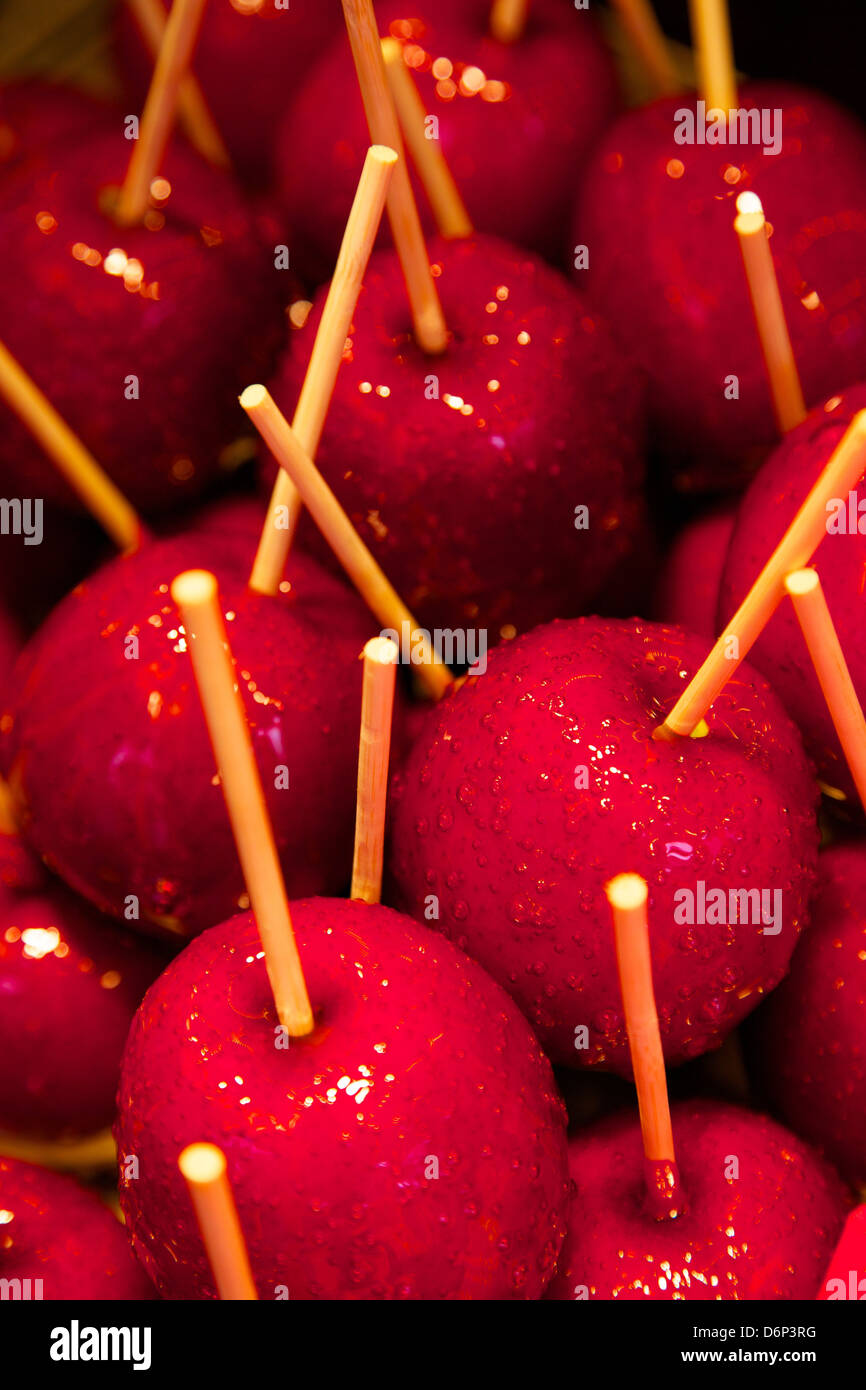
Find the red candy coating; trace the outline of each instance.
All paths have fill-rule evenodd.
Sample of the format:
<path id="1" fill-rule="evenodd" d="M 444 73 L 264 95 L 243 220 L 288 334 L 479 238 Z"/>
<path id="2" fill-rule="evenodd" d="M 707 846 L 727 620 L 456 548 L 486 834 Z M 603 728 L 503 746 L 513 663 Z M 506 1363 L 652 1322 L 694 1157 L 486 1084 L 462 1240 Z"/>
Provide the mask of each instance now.
<path id="1" fill-rule="evenodd" d="M 567 1186 L 563 1111 L 549 1065 L 513 1004 L 478 967 L 445 942 L 386 908 L 341 900 L 292 903 L 292 915 L 317 1026 L 311 1037 L 275 1046 L 276 1019 L 254 920 L 250 913 L 220 925 L 191 943 L 147 994 L 131 1030 L 123 1067 L 116 1132 L 119 1152 L 139 1155 L 139 1178 L 121 1187 L 121 1202 L 138 1253 L 163 1297 L 214 1298 L 214 1287 L 176 1160 L 181 1147 L 194 1140 L 213 1141 L 223 1149 L 259 1295 L 273 1299 L 283 1287 L 291 1299 L 537 1299 L 552 1272 L 561 1241 Z"/>
<path id="2" fill-rule="evenodd" d="M 686 460 L 686 484 L 714 488 L 735 482 L 742 462 L 752 463 L 779 439 L 734 224 L 736 197 L 746 189 L 758 193 L 774 230 L 771 242 L 787 321 L 808 405 L 866 375 L 866 284 L 860 272 L 866 253 L 866 131 L 829 99 L 796 87 L 764 82 L 744 84 L 738 98 L 743 109 L 782 110 L 781 153 L 765 156 L 760 145 L 677 144 L 675 112 L 694 108 L 695 98 L 677 96 L 625 114 L 600 145 L 582 187 L 573 239 L 589 247 L 589 270 L 575 272 L 626 347 L 649 373 L 654 417 L 669 452 Z M 739 399 L 726 399 L 726 380 L 738 377 Z"/>
<path id="3" fill-rule="evenodd" d="M 631 1074 L 605 883 L 620 871 L 634 871 L 647 878 L 655 986 L 665 1055 L 672 1064 L 714 1048 L 781 978 L 804 923 L 816 858 L 815 789 L 797 731 L 764 681 L 744 665 L 710 708 L 707 736 L 663 744 L 651 736 L 705 656 L 704 641 L 675 628 L 634 621 L 583 619 L 545 626 L 490 654 L 488 670 L 442 701 L 394 783 L 391 867 L 398 905 L 439 929 L 480 962 L 515 997 L 554 1061 Z M 731 905 L 730 890 L 764 890 L 766 908 L 781 907 L 781 930 L 765 935 L 755 902 Z M 706 896 L 712 889 L 724 891 L 723 920 L 717 924 Z"/>
<path id="4" fill-rule="evenodd" d="M 0 1245 L 0 1279 L 31 1279 L 31 1297 L 37 1297 L 32 1281 L 41 1279 L 43 1300 L 152 1300 L 153 1288 L 132 1254 L 125 1230 L 100 1199 L 70 1178 L 24 1162 L 0 1157 L 0 1206 L 3 1221 Z"/>
<path id="5" fill-rule="evenodd" d="M 787 1124 L 817 1147 L 856 1185 L 866 1185 L 866 1043 L 864 1039 L 866 996 L 866 848 L 860 841 L 831 847 L 819 857 L 818 878 L 812 905 L 812 924 L 796 950 L 788 976 L 755 1016 L 752 1053 L 766 1096 Z"/>
<path id="6" fill-rule="evenodd" d="M 594 15 L 570 10 L 558 0 L 534 0 L 524 37 L 511 46 L 492 40 L 487 27 L 491 4 L 483 0 L 454 20 L 435 2 L 426 7 L 429 20 L 414 18 L 417 8 L 393 1 L 375 6 L 380 31 L 404 40 L 404 51 L 427 112 L 436 118 L 441 145 L 475 228 L 533 248 L 559 262 L 566 250 L 568 217 L 576 181 L 601 133 L 620 107 L 612 58 L 599 38 Z M 349 46 L 343 36 L 314 70 L 289 109 L 278 144 L 277 173 L 303 261 L 319 279 L 331 272 L 369 139 Z M 434 226 L 423 192 L 418 191 L 418 203 L 428 231 Z"/>
<path id="7" fill-rule="evenodd" d="M 191 934 L 248 904 L 186 645 L 167 589 L 178 571 L 203 564 L 216 570 L 245 706 L 269 810 L 290 889 L 300 892 L 342 890 L 349 875 L 354 815 L 361 680 L 360 651 L 375 626 L 357 596 L 302 555 L 293 555 L 288 568 L 289 590 L 275 599 L 252 594 L 246 585 L 250 555 L 247 539 L 190 534 L 182 539 L 151 544 L 132 557 L 119 557 L 68 596 L 26 648 L 16 673 L 17 695 L 6 737 L 5 765 L 22 801 L 28 838 L 67 882 L 102 908 L 138 926 Z M 130 917 L 129 895 L 139 898 L 139 919 Z"/>
<path id="8" fill-rule="evenodd" d="M 59 884 L 46 882 L 39 892 L 15 891 L 4 882 L 0 888 L 0 1046 L 0 1128 L 42 1138 L 65 1139 L 96 1133 L 112 1123 L 121 1056 L 131 1020 L 143 994 L 165 965 L 165 959 L 84 905 Z"/>
<path id="9" fill-rule="evenodd" d="M 460 243 L 432 242 L 438 286 L 452 339 L 442 357 L 428 358 L 414 344 L 399 261 L 392 251 L 373 256 L 354 318 L 350 350 L 342 364 L 316 461 L 373 553 L 416 617 L 425 627 L 486 627 L 491 645 L 504 627 L 528 627 L 540 620 L 581 611 L 616 567 L 641 521 L 643 410 L 641 382 L 618 355 L 605 327 L 566 280 L 532 255 L 487 236 Z M 275 400 L 291 416 L 323 302 L 322 294 L 272 385 Z M 302 534 L 325 551 L 308 516 Z"/>
<path id="10" fill-rule="evenodd" d="M 727 1104 L 691 1100 L 672 1106 L 673 1132 L 688 1210 L 674 1220 L 656 1221 L 647 1215 L 641 1133 L 636 1113 L 620 1113 L 574 1135 L 569 1141 L 569 1165 L 573 1184 L 568 1233 L 556 1275 L 544 1297 L 559 1300 L 583 1298 L 625 1301 L 812 1300 L 846 1218 L 846 1194 L 837 1176 L 807 1146 L 769 1119 Z"/>
<path id="11" fill-rule="evenodd" d="M 740 505 L 726 560 L 719 601 L 719 617 L 725 622 L 736 610 L 835 449 L 855 413 L 866 406 L 866 386 L 859 386 L 831 398 L 786 437 L 758 473 Z M 859 801 L 792 606 L 787 599 L 781 603 L 751 651 L 750 660 L 768 679 L 799 726 L 823 783 L 848 798 L 853 814 L 859 814 Z M 864 571 L 866 560 L 866 494 L 862 481 L 853 496 L 835 499 L 827 514 L 828 532 L 813 557 L 858 696 L 866 702 L 866 651 L 862 638 Z"/>
<path id="12" fill-rule="evenodd" d="M 3 341 L 135 506 L 160 512 L 197 493 L 218 472 L 220 451 L 245 429 L 236 394 L 269 367 L 280 320 L 280 295 L 290 287 L 274 266 L 274 250 L 259 241 L 257 230 L 229 177 L 208 167 L 177 140 L 163 160 L 161 194 L 143 226 L 120 228 L 97 207 L 108 186 L 121 184 L 131 149 L 119 116 L 113 133 L 90 139 L 34 175 L 14 177 L 3 200 L 0 296 L 5 304 Z M 6 404 L 0 405 L 0 481 L 20 494 L 73 501 L 71 491 Z"/>

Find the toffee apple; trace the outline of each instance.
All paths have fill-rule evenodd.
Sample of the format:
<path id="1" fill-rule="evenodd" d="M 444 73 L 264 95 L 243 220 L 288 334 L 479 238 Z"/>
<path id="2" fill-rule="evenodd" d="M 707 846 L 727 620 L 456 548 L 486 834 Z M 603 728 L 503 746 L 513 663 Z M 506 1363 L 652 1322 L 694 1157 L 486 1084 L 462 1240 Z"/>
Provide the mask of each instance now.
<path id="1" fill-rule="evenodd" d="M 650 623 L 586 618 L 544 626 L 489 654 L 486 674 L 471 677 L 432 713 L 395 783 L 390 865 L 396 904 L 443 933 L 480 962 L 517 999 L 552 1058 L 565 1065 L 599 1067 L 629 1074 L 629 1059 L 602 884 L 626 861 L 650 883 L 658 1001 L 666 1060 L 674 1064 L 713 1048 L 781 980 L 806 919 L 817 854 L 816 788 L 797 730 L 764 680 L 744 666 L 708 709 L 699 737 L 657 742 L 654 731 L 705 655 L 704 641 L 682 630 Z"/>
<path id="2" fill-rule="evenodd" d="M 123 1227 L 96 1194 L 69 1177 L 14 1159 L 0 1157 L 0 1205 L 3 1215 L 3 1240 L 0 1249 L 0 1270 L 5 1281 L 21 1281 L 22 1289 L 29 1283 L 29 1298 L 55 1301 L 150 1300 L 153 1296 L 152 1287 L 133 1255 Z"/>

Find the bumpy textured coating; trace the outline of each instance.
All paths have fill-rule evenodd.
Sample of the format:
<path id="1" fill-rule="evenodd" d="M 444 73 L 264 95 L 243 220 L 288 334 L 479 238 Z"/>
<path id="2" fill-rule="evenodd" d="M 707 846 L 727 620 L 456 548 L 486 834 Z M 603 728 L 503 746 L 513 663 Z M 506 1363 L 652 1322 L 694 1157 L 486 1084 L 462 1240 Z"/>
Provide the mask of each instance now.
<path id="1" fill-rule="evenodd" d="M 709 711 L 707 736 L 662 744 L 651 737 L 706 654 L 705 643 L 679 629 L 635 621 L 583 619 L 547 625 L 491 653 L 487 674 L 472 678 L 434 711 L 394 786 L 391 869 L 398 905 L 442 931 L 481 962 L 519 1002 L 553 1060 L 577 1066 L 600 1066 L 628 1075 L 630 1070 L 605 882 L 619 872 L 634 871 L 647 878 L 655 989 L 666 1059 L 676 1063 L 715 1047 L 782 977 L 805 919 L 817 852 L 814 785 L 797 731 L 764 681 L 743 665 Z M 739 889 L 752 890 L 748 901 L 729 897 Z M 722 889 L 721 911 L 707 896 Z"/>
<path id="2" fill-rule="evenodd" d="M 230 177 L 205 165 L 177 139 L 167 152 L 145 225 L 121 229 L 100 207 L 108 188 L 122 183 L 131 148 L 119 115 L 109 134 L 91 135 L 56 159 L 25 166 L 9 180 L 2 201 L 3 256 L 0 262 L 0 292 L 5 306 L 3 336 L 6 345 L 126 495 L 145 511 L 165 511 L 197 492 L 219 472 L 219 452 L 246 430 L 235 398 L 245 385 L 268 369 L 279 333 L 281 296 L 290 289 L 286 273 L 276 269 L 273 247 L 264 244 Z M 73 501 L 73 494 L 4 403 L 0 407 L 0 480 L 31 495 Z"/>
<path id="3" fill-rule="evenodd" d="M 866 1046 L 863 1041 L 866 1007 L 866 852 L 861 842 L 832 846 L 819 857 L 818 879 L 812 905 L 812 924 L 795 952 L 789 975 L 756 1015 L 750 1051 L 766 1095 L 786 1123 L 826 1154 L 855 1185 L 866 1186 Z"/>
<path id="4" fill-rule="evenodd" d="M 808 405 L 866 375 L 866 289 L 860 271 L 866 252 L 866 134 L 857 122 L 825 97 L 786 84 L 744 83 L 738 98 L 744 110 L 782 111 L 780 153 L 766 156 L 760 144 L 677 144 L 675 112 L 695 108 L 695 98 L 677 96 L 625 114 L 600 144 L 581 189 L 573 239 L 590 247 L 589 271 L 576 274 L 625 346 L 648 372 L 655 420 L 669 451 L 683 461 L 686 482 L 715 489 L 736 482 L 739 474 L 779 438 L 734 226 L 736 196 L 747 189 L 760 195 L 773 233 L 771 244 L 795 355 Z M 737 377 L 738 398 L 731 398 L 731 375 Z"/>
<path id="5" fill-rule="evenodd" d="M 740 504 L 727 555 L 720 592 L 719 615 L 725 622 L 742 600 L 847 429 L 854 414 L 866 407 L 866 386 L 860 385 L 831 397 L 786 437 L 762 467 Z M 791 604 L 787 600 L 780 605 L 750 653 L 750 660 L 770 681 L 799 726 L 822 781 L 849 802 L 847 809 L 861 815 L 859 801 Z M 813 556 L 846 659 L 861 702 L 866 701 L 866 654 L 862 640 L 863 580 L 866 557 L 866 486 L 862 481 L 851 496 L 833 499 L 827 513 L 828 532 Z"/>
<path id="6" fill-rule="evenodd" d="M 0 1248 L 0 1278 L 42 1280 L 42 1297 L 46 1300 L 150 1300 L 153 1296 L 152 1286 L 133 1256 L 123 1227 L 95 1194 L 86 1190 L 74 1180 L 27 1163 L 0 1157 L 0 1207 L 4 1211 L 3 1238 Z M 31 1282 L 31 1297 L 37 1297 Z"/>
<path id="7" fill-rule="evenodd" d="M 559 1300 L 582 1298 L 626 1301 L 813 1300 L 846 1216 L 847 1198 L 838 1176 L 795 1136 L 765 1117 L 725 1104 L 691 1100 L 672 1107 L 672 1120 L 679 1168 L 689 1207 L 677 1220 L 655 1221 L 645 1210 L 644 1159 L 637 1113 L 621 1113 L 575 1135 L 568 1144 L 572 1194 L 567 1237 L 556 1276 L 544 1297 Z"/>
<path id="8" fill-rule="evenodd" d="M 246 586 L 251 554 L 246 536 L 190 533 L 180 539 L 150 544 L 133 556 L 118 558 L 67 597 L 27 647 L 16 669 L 16 696 L 5 734 L 4 766 L 22 801 L 28 838 L 74 888 L 133 927 L 164 929 L 185 935 L 207 928 L 248 904 L 188 653 L 168 587 L 178 571 L 201 564 L 215 570 L 267 802 L 290 889 L 299 892 L 341 891 L 349 877 L 354 816 L 361 681 L 360 653 L 374 626 L 359 598 L 303 555 L 292 555 L 286 591 L 275 598 L 254 595 Z"/>
<path id="9" fill-rule="evenodd" d="M 431 255 L 452 340 L 443 357 L 425 357 L 413 342 L 400 266 L 392 251 L 374 255 L 355 314 L 350 347 L 342 366 L 316 461 L 367 543 L 420 622 L 428 627 L 486 627 L 491 645 L 508 625 L 522 629 L 542 620 L 582 612 L 620 562 L 634 532 L 642 526 L 643 430 L 642 383 L 618 355 L 606 327 L 565 279 L 532 255 L 487 236 L 463 242 L 432 242 Z M 293 412 L 323 301 L 323 295 L 284 361 L 271 389 L 283 410 Z M 318 534 L 308 517 L 301 533 L 318 546 Z"/>
<path id="10" fill-rule="evenodd" d="M 477 966 L 441 939 L 385 908 L 340 899 L 293 903 L 292 914 L 317 1025 L 314 1034 L 282 1048 L 253 917 L 244 914 L 193 941 L 148 993 L 132 1027 L 123 1066 L 116 1133 L 120 1152 L 139 1156 L 139 1177 L 121 1187 L 121 1201 L 138 1253 L 164 1297 L 213 1299 L 215 1291 L 176 1162 L 181 1147 L 194 1140 L 210 1140 L 223 1148 L 260 1297 L 302 1299 L 537 1299 L 551 1275 L 563 1236 L 567 1183 L 564 1113 L 549 1065 L 517 1009 Z"/>

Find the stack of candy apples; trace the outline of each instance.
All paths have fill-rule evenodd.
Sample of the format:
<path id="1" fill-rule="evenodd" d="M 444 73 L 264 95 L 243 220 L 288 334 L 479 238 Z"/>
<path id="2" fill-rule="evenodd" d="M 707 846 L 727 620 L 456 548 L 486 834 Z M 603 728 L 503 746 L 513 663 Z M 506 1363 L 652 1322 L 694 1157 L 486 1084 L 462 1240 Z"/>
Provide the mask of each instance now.
<path id="1" fill-rule="evenodd" d="M 616 0 L 605 23 L 566 0 L 117 0 L 111 48 L 120 105 L 31 79 L 0 91 L 0 1144 L 0 1279 L 47 1300 L 797 1300 L 857 1298 L 866 1285 L 866 947 L 866 658 L 859 643 L 866 538 L 866 130 L 823 93 L 737 75 L 725 0 L 691 0 L 694 65 L 676 58 L 645 0 Z M 627 50 L 657 97 L 632 106 L 614 55 Z"/>

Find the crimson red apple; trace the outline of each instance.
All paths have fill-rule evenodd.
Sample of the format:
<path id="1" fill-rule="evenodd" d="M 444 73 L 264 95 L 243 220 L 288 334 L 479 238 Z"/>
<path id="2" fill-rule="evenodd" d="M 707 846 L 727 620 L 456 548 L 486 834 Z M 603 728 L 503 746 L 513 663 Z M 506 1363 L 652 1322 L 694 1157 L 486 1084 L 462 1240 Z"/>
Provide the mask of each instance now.
<path id="1" fill-rule="evenodd" d="M 866 386 L 861 385 L 832 396 L 786 437 L 761 469 L 741 502 L 729 547 L 720 592 L 718 616 L 721 624 L 727 622 L 760 572 L 840 440 L 855 413 L 866 406 Z M 804 742 L 834 803 L 859 816 L 859 801 L 792 607 L 787 598 L 777 609 L 750 653 L 750 660 L 768 678 L 803 733 Z M 827 533 L 813 556 L 854 684 L 862 701 L 866 701 L 866 665 L 861 626 L 866 546 L 866 494 L 863 483 L 847 497 L 829 499 L 826 510 Z"/>
<path id="2" fill-rule="evenodd" d="M 863 1021 L 866 1004 L 866 849 L 860 839 L 831 846 L 820 855 L 810 928 L 796 950 L 788 976 L 755 1016 L 749 1049 L 766 1096 L 785 1122 L 824 1153 L 854 1185 L 866 1185 L 866 1048 L 863 1041 Z"/>
<path id="3" fill-rule="evenodd" d="M 27 838 L 66 881 L 96 904 L 134 927 L 188 935 L 248 904 L 180 621 L 169 595 L 169 585 L 178 572 L 204 562 L 217 573 L 241 691 L 283 864 L 290 886 L 298 891 L 341 891 L 349 870 L 354 817 L 361 678 L 359 654 L 374 627 L 366 608 L 350 590 L 301 554 L 293 555 L 279 596 L 254 595 L 246 585 L 252 553 L 247 535 L 191 533 L 177 539 L 148 544 L 135 555 L 118 557 L 68 595 L 29 643 L 17 667 L 10 714 L 4 724 L 3 762 L 21 805 Z"/>
<path id="4" fill-rule="evenodd" d="M 0 1245 L 0 1273 L 5 1281 L 29 1281 L 30 1298 L 54 1301 L 117 1300 L 152 1300 L 153 1288 L 132 1254 L 125 1230 L 95 1193 L 84 1188 L 73 1179 L 24 1162 L 0 1157 L 0 1206 L 3 1236 Z"/>
<path id="5" fill-rule="evenodd" d="M 643 1147 L 637 1113 L 621 1112 L 575 1134 L 568 1143 L 572 1185 L 569 1229 L 556 1274 L 544 1297 L 553 1300 L 598 1299 L 624 1301 L 813 1300 L 844 1222 L 849 1200 L 837 1175 L 799 1139 L 766 1117 L 730 1105 L 700 1100 L 681 1102 L 672 1107 L 673 1134 L 688 1209 L 674 1219 L 657 1221 L 646 1210 Z"/>
<path id="6" fill-rule="evenodd" d="M 421 624 L 429 628 L 486 628 L 488 644 L 544 619 L 582 612 L 629 552 L 643 524 L 643 382 L 617 352 L 605 325 L 566 280 L 533 255 L 487 236 L 460 242 L 434 241 L 429 248 L 451 338 L 442 357 L 428 357 L 414 344 L 402 275 L 394 252 L 379 253 L 370 262 L 317 456 L 318 465 L 374 554 Z M 284 359 L 271 388 L 285 414 L 292 415 L 324 301 L 324 290 Z M 299 533 L 318 555 L 329 555 L 308 516 Z"/>
<path id="7" fill-rule="evenodd" d="M 119 115 L 112 130 L 80 141 L 33 170 L 29 165 L 10 178 L 0 205 L 0 297 L 4 302 L 3 341 L 83 442 L 138 508 L 163 513 L 199 492 L 229 464 L 224 451 L 244 429 L 236 398 L 239 390 L 269 368 L 279 333 L 282 297 L 290 298 L 292 284 L 278 267 L 274 244 L 261 239 L 255 222 L 230 177 L 194 156 L 178 139 L 167 152 L 151 188 L 151 204 L 142 225 L 120 228 L 106 210 L 110 189 L 122 183 L 131 148 Z M 5 494 L 75 502 L 72 491 L 8 406 L 0 402 L 0 478 Z"/>
<path id="8" fill-rule="evenodd" d="M 653 419 L 664 447 L 680 469 L 682 486 L 718 489 L 736 484 L 779 438 L 733 221 L 737 195 L 749 189 L 760 196 L 773 231 L 771 245 L 785 313 L 808 406 L 866 375 L 866 283 L 860 273 L 866 251 L 866 130 L 825 96 L 786 84 L 749 81 L 739 91 L 739 106 L 766 119 L 768 143 L 780 136 L 778 153 L 766 153 L 764 144 L 677 143 L 676 132 L 689 133 L 679 112 L 697 114 L 695 97 L 676 96 L 625 114 L 601 141 L 580 190 L 572 240 L 588 250 L 589 268 L 575 273 L 626 349 L 641 363 L 650 378 Z"/>
<path id="9" fill-rule="evenodd" d="M 665 1057 L 672 1064 L 713 1049 L 783 976 L 806 917 L 817 853 L 816 786 L 797 731 L 765 681 L 744 665 L 708 711 L 706 736 L 658 743 L 652 735 L 707 654 L 703 640 L 680 629 L 642 622 L 589 619 L 549 624 L 491 652 L 487 669 L 440 702 L 393 785 L 391 868 L 396 904 L 440 931 L 480 962 L 515 998 L 556 1062 L 631 1073 L 605 884 L 625 866 L 647 879 L 656 995 Z"/>
<path id="10" fill-rule="evenodd" d="M 380 0 L 375 9 L 381 33 L 389 32 L 400 41 L 427 112 L 437 121 L 436 134 L 476 228 L 534 249 L 560 264 L 565 251 L 566 231 L 575 182 L 603 130 L 619 108 L 617 81 L 612 58 L 599 36 L 594 15 L 565 7 L 559 0 L 534 0 L 524 36 L 510 46 L 494 40 L 489 33 L 490 3 L 474 0 L 449 10 L 436 0 L 417 8 L 401 0 Z M 331 274 L 369 138 L 348 41 L 343 34 L 313 70 L 288 109 L 277 147 L 277 176 L 300 261 L 318 280 Z M 417 197 L 428 232 L 434 226 L 422 191 Z"/>
<path id="11" fill-rule="evenodd" d="M 123 1065 L 116 1132 L 122 1172 L 121 1201 L 136 1252 L 165 1298 L 213 1298 L 216 1292 L 176 1158 L 185 1144 L 205 1139 L 223 1150 L 259 1297 L 294 1300 L 537 1299 L 553 1272 L 562 1239 L 567 1190 L 564 1114 L 549 1065 L 516 1007 L 480 968 L 446 942 L 384 907 L 354 901 L 317 899 L 292 904 L 292 917 L 317 1026 L 308 1038 L 281 1037 L 254 918 L 244 914 L 207 932 L 187 947 L 147 994 L 131 1030 Z"/>
<path id="12" fill-rule="evenodd" d="M 93 1134 L 112 1124 L 120 1061 L 131 1019 L 146 990 L 163 968 L 166 958 L 98 914 L 46 875 L 38 885 L 29 884 L 18 869 L 19 857 L 7 851 L 8 838 L 4 836 L 0 888 L 0 1053 L 0 1129 L 43 1139 L 69 1139 Z"/>

